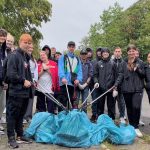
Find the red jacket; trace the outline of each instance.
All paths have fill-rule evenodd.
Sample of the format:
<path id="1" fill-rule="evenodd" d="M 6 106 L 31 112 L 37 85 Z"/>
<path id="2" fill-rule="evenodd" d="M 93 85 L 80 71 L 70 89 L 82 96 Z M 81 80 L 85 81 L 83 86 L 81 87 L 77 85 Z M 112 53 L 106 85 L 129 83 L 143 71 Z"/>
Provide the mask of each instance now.
<path id="1" fill-rule="evenodd" d="M 55 91 L 59 91 L 60 90 L 59 83 L 58 78 L 59 80 L 58 75 L 58 68 L 57 63 L 51 60 L 49 60 L 49 64 L 46 65 L 49 66 L 50 66 L 49 72 L 50 72 L 52 79 L 52 89 L 55 93 Z M 42 63 L 40 60 L 38 63 L 38 73 L 40 73 L 42 68 Z"/>

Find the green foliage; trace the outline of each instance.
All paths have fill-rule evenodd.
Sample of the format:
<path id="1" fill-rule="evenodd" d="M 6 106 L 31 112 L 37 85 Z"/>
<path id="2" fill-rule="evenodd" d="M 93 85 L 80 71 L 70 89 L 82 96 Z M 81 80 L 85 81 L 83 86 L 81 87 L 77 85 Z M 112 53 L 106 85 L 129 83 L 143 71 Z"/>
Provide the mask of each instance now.
<path id="1" fill-rule="evenodd" d="M 52 7 L 51 2 L 50 4 L 48 0 L 0 0 L 0 27 L 1 27 L 5 29 L 13 35 L 14 35 L 17 42 L 19 38 L 22 33 L 29 33 L 32 35 L 34 42 L 36 48 L 39 48 L 39 40 L 43 38 L 42 33 L 40 33 L 39 28 L 40 27 L 41 27 L 42 22 L 45 22 L 50 21 Z"/>
<path id="2" fill-rule="evenodd" d="M 128 44 L 135 44 L 140 49 L 143 59 L 146 55 L 148 50 L 150 50 L 150 26 L 149 28 L 150 20 L 150 1 L 148 0 L 140 0 L 126 10 L 123 10 L 116 2 L 113 7 L 109 7 L 109 9 L 104 11 L 102 15 L 100 17 L 100 21 L 91 26 L 91 27 L 87 37 L 86 35 L 86 45 L 85 44 L 85 40 L 82 40 L 81 43 L 82 46 L 86 46 L 87 45 L 95 49 L 98 47 L 109 47 L 111 51 L 112 50 L 117 46 L 119 46 L 123 49 L 124 53 L 126 52 L 126 48 Z"/>

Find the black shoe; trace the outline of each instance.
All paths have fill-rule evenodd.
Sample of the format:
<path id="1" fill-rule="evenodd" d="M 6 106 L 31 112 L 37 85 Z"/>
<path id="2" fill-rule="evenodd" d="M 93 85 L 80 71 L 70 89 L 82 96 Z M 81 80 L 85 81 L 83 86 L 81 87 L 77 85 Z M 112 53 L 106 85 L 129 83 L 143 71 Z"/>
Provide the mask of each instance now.
<path id="1" fill-rule="evenodd" d="M 18 148 L 19 148 L 19 146 L 16 141 L 14 137 L 10 137 L 8 142 L 8 146 L 13 149 Z"/>
<path id="2" fill-rule="evenodd" d="M 33 142 L 31 139 L 23 136 L 21 137 L 17 137 L 17 139 L 16 140 L 18 144 L 28 144 Z"/>
<path id="3" fill-rule="evenodd" d="M 95 123 L 97 120 L 97 116 L 96 115 L 92 115 L 90 119 L 91 121 L 91 122 Z"/>

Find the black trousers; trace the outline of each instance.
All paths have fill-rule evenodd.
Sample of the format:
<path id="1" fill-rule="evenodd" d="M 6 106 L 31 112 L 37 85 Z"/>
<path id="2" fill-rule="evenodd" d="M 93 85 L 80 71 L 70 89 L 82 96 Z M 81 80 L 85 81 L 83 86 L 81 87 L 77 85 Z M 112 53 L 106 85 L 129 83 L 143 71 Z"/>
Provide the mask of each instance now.
<path id="1" fill-rule="evenodd" d="M 148 97 L 149 101 L 149 105 L 150 103 L 150 90 L 146 90 L 147 92 Z"/>
<path id="2" fill-rule="evenodd" d="M 106 97 L 107 95 L 107 104 L 109 118 L 110 116 L 114 121 L 115 117 L 115 106 L 116 100 L 113 98 L 112 93 L 112 92 L 107 93 L 105 96 L 104 96 L 100 98 L 97 102 L 97 109 L 98 115 L 104 114 L 104 110 Z M 98 94 L 100 95 L 106 91 L 104 91 L 98 90 Z"/>
<path id="3" fill-rule="evenodd" d="M 6 111 L 7 127 L 7 132 L 8 138 L 13 136 L 14 138 L 15 136 L 15 131 L 17 134 L 17 136 L 23 136 L 23 118 L 27 108 L 28 104 L 29 98 L 25 98 L 19 97 L 8 96 L 7 102 L 6 105 Z"/>
<path id="4" fill-rule="evenodd" d="M 141 108 L 142 97 L 142 93 L 124 93 L 124 95 L 123 93 L 126 105 L 127 113 L 129 121 L 129 123 L 133 126 L 135 127 L 133 128 L 138 128 L 139 120 L 140 120 Z"/>
<path id="5" fill-rule="evenodd" d="M 58 98 L 58 99 L 65 107 L 69 107 L 69 102 L 67 93 L 66 86 L 64 85 L 60 87 L 61 91 L 61 94 Z M 68 89 L 70 97 L 70 100 L 73 107 L 74 104 L 73 96 L 74 92 L 74 87 L 73 86 L 69 86 L 68 84 Z M 62 108 L 58 107 L 58 110 L 59 112 L 62 111 Z"/>
<path id="6" fill-rule="evenodd" d="M 54 103 L 50 98 L 45 96 L 43 93 L 38 91 L 37 94 L 37 102 L 36 107 L 39 112 L 46 112 L 48 110 L 49 113 L 54 113 Z"/>

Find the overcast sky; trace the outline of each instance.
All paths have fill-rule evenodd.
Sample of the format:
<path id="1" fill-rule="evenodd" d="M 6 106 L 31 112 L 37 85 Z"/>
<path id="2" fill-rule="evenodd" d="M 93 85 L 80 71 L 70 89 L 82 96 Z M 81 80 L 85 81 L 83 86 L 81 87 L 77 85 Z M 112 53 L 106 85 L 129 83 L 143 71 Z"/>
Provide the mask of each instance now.
<path id="1" fill-rule="evenodd" d="M 125 9 L 132 5 L 134 3 L 138 1 L 136 0 L 50 0 L 53 6 L 52 7 L 52 14 L 51 21 L 46 23 L 47 24 L 42 24 L 41 33 L 42 31 L 44 39 L 41 42 L 41 46 L 45 45 L 46 44 L 50 46 L 51 47 L 56 47 L 57 51 L 61 51 L 61 52 L 66 49 L 66 46 L 69 40 L 70 42 L 71 40 L 76 42 L 77 46 L 79 46 L 79 42 L 81 41 L 84 36 L 86 36 L 90 28 L 90 25 L 95 23 L 99 21 L 99 17 L 102 13 L 104 9 L 105 10 L 109 8 L 109 6 L 113 6 L 114 3 L 117 2 Z"/>

